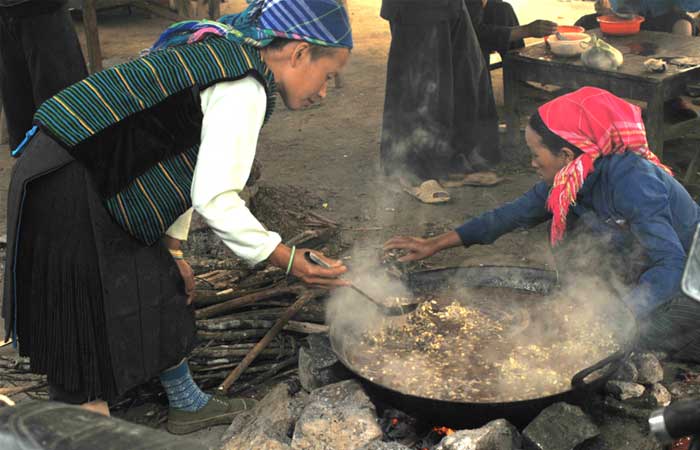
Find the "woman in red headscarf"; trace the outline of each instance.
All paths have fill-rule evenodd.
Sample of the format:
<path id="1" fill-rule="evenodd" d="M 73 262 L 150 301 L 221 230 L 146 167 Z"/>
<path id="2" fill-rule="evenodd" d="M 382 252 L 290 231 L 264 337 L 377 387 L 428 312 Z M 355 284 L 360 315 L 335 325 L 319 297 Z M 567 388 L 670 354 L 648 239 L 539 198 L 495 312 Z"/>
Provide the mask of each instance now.
<path id="1" fill-rule="evenodd" d="M 700 361 L 700 333 L 697 324 L 700 319 L 700 305 L 680 294 L 680 281 L 695 229 L 700 221 L 700 208 L 666 166 L 649 150 L 640 109 L 604 90 L 588 87 L 558 98 L 540 107 L 531 118 L 525 134 L 532 157 L 532 165 L 542 180 L 520 198 L 468 221 L 453 231 L 428 239 L 413 237 L 394 237 L 385 244 L 386 249 L 408 249 L 404 261 L 423 259 L 447 248 L 491 243 L 504 234 L 519 228 L 531 227 L 551 219 L 550 238 L 555 257 L 573 249 L 571 243 L 576 236 L 582 236 L 587 246 L 605 244 L 605 257 L 592 264 L 588 254 L 585 265 L 601 272 L 601 266 L 615 270 L 634 286 L 624 300 L 644 324 L 642 341 L 644 345 L 674 353 L 678 359 Z M 564 270 L 574 268 L 583 248 L 577 244 L 574 255 L 566 255 Z"/>

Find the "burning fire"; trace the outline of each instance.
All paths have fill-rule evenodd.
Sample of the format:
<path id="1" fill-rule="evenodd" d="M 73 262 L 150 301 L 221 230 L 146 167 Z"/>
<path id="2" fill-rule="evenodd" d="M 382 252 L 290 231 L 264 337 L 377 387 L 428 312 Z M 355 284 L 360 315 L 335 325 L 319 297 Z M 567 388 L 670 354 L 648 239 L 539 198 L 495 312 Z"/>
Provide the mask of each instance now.
<path id="1" fill-rule="evenodd" d="M 452 429 L 444 426 L 441 427 L 433 427 L 433 431 L 437 433 L 438 435 L 443 436 L 448 436 L 456 432 Z"/>
<path id="2" fill-rule="evenodd" d="M 681 438 L 672 443 L 671 450 L 686 450 L 689 448 L 690 442 L 690 438 Z"/>
<path id="3" fill-rule="evenodd" d="M 392 418 L 391 421 L 391 425 L 393 426 L 397 426 L 399 422 L 399 419 L 397 418 Z"/>

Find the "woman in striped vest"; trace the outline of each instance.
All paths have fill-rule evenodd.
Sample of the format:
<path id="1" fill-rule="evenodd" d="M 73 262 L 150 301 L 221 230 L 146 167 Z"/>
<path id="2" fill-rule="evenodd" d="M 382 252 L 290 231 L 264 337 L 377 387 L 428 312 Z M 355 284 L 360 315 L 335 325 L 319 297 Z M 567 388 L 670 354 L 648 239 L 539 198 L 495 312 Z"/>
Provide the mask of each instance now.
<path id="1" fill-rule="evenodd" d="M 330 261 L 332 269 L 312 265 L 282 243 L 279 235 L 263 228 L 239 197 L 251 170 L 259 131 L 272 113 L 277 92 L 290 110 L 307 107 L 325 96 L 327 83 L 348 61 L 352 41 L 347 12 L 334 0 L 255 0 L 244 12 L 214 21 L 187 21 L 170 26 L 145 57 L 97 73 L 55 95 L 40 107 L 24 142 L 14 152 L 19 158 L 13 171 L 8 204 L 8 251 L 3 310 L 6 330 L 15 337 L 21 355 L 29 356 L 33 371 L 47 375 L 53 399 L 81 404 L 108 414 L 107 402 L 159 374 L 170 403 L 168 430 L 183 434 L 218 423 L 229 423 L 233 415 L 252 406 L 252 400 L 213 397 L 201 391 L 192 380 L 185 358 L 192 346 L 195 326 L 188 300 L 194 285 L 192 270 L 181 256 L 180 241 L 186 239 L 192 206 L 235 253 L 253 265 L 266 260 L 311 284 L 339 285 L 346 269 L 339 261 Z"/>

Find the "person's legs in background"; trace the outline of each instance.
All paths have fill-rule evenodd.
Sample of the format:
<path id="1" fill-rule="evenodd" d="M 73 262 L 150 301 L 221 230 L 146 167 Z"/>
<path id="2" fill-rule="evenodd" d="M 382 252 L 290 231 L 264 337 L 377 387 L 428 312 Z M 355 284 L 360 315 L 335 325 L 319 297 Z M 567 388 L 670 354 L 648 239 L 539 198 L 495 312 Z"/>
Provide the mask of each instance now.
<path id="1" fill-rule="evenodd" d="M 490 171 L 500 160 L 500 151 L 498 131 L 498 118 L 488 66 L 482 55 L 479 40 L 467 11 L 465 10 L 463 15 L 453 21 L 450 28 L 451 36 L 451 49 L 454 90 L 453 94 L 454 120 L 452 144 L 455 153 L 452 174 Z"/>
<path id="2" fill-rule="evenodd" d="M 700 363 L 700 332 L 697 325 L 700 320 L 700 303 L 685 296 L 680 295 L 651 312 L 648 317 L 640 322 L 640 346 L 645 349 L 665 351 L 672 359 Z"/>
<path id="3" fill-rule="evenodd" d="M 37 107 L 46 100 L 61 90 L 85 78 L 88 74 L 85 62 L 72 20 L 68 12 L 64 7 L 53 12 L 26 19 L 21 31 L 24 50 L 31 77 L 34 100 Z M 41 34 L 36 32 L 42 30 Z"/>
<path id="4" fill-rule="evenodd" d="M 8 129 L 10 149 L 14 149 L 22 140 L 26 131 L 31 127 L 32 118 L 36 108 L 33 97 L 31 78 L 22 47 L 19 43 L 21 26 L 18 22 L 22 19 L 0 16 L 0 89 L 2 93 L 3 106 Z"/>
<path id="5" fill-rule="evenodd" d="M 0 85 L 8 128 L 10 148 L 14 149 L 23 139 L 25 134 L 31 127 L 33 115 L 40 104 L 64 88 L 86 77 L 87 69 L 73 25 L 67 10 L 63 6 L 48 10 L 46 6 L 36 6 L 38 12 L 33 16 L 26 7 L 17 14 L 10 8 L 3 12 L 0 18 Z"/>
<path id="6" fill-rule="evenodd" d="M 380 149 L 380 162 L 386 176 L 400 176 L 413 185 L 446 173 L 451 156 L 450 139 L 454 107 L 453 73 L 449 69 L 452 62 L 449 24 L 445 21 L 425 21 L 413 20 L 408 23 L 399 20 L 390 22 L 392 37 L 388 59 L 386 89 Z"/>

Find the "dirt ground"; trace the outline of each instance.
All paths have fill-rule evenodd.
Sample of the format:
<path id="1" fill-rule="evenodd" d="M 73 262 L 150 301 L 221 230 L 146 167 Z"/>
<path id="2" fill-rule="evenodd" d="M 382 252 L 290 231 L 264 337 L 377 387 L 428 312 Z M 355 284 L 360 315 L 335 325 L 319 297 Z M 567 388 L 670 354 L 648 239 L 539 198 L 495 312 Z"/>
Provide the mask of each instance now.
<path id="1" fill-rule="evenodd" d="M 280 101 L 272 119 L 262 132 L 259 143 L 258 157 L 263 164 L 263 183 L 279 186 L 291 185 L 308 191 L 317 202 L 318 211 L 343 225 L 342 240 L 353 253 L 373 252 L 384 241 L 395 234 L 431 235 L 453 228 L 467 219 L 515 198 L 537 181 L 529 165 L 525 147 L 503 148 L 504 162 L 498 171 L 507 178 L 501 185 L 491 188 L 459 188 L 449 190 L 453 200 L 447 204 L 432 206 L 422 204 L 384 182 L 379 170 L 378 158 L 387 55 L 390 38 L 388 23 L 379 17 L 380 0 L 348 0 L 355 41 L 352 57 L 344 75 L 344 87 L 332 88 L 322 105 L 303 111 L 288 111 Z M 135 9 L 130 14 L 124 7 L 99 13 L 100 37 L 105 65 L 120 63 L 135 57 L 152 43 L 170 22 Z M 492 246 L 452 250 L 433 258 L 431 264 L 509 264 L 543 266 L 551 264 L 545 226 L 533 230 L 516 232 L 501 238 Z M 547 18 L 562 24 L 571 24 L 581 15 L 591 11 L 592 2 L 549 0 L 511 0 L 523 24 L 538 18 Z M 5 197 L 12 160 L 3 148 L 0 155 L 0 234 L 4 233 Z M 492 75 L 497 104 L 502 105 L 502 73 L 497 69 Z M 230 0 L 222 5 L 222 13 L 233 13 L 245 7 L 245 0 Z M 542 93 L 532 89 L 532 98 L 527 102 L 532 109 L 547 99 Z M 82 24 L 76 21 L 79 36 L 84 45 Z"/>
<path id="2" fill-rule="evenodd" d="M 452 202 L 436 206 L 424 205 L 386 184 L 380 174 L 378 161 L 387 54 L 390 41 L 389 25 L 379 17 L 380 0 L 348 0 L 354 33 L 355 47 L 345 74 L 343 87 L 330 89 L 328 97 L 321 106 L 298 112 L 287 111 L 281 103 L 260 137 L 258 157 L 263 164 L 262 183 L 278 187 L 293 186 L 292 195 L 307 192 L 318 212 L 342 224 L 341 238 L 347 249 L 344 255 L 373 254 L 383 241 L 396 234 L 431 235 L 446 231 L 483 212 L 515 198 L 534 184 L 538 179 L 530 167 L 525 146 L 503 149 L 505 163 L 497 170 L 507 179 L 494 188 L 459 188 L 450 190 Z M 436 265 L 504 264 L 551 267 L 552 259 L 546 237 L 546 226 L 540 226 L 532 230 L 515 232 L 501 238 L 492 246 L 455 249 L 433 258 L 429 263 Z M 119 63 L 137 56 L 142 49 L 149 47 L 170 22 L 144 13 L 136 9 L 130 15 L 124 8 L 99 13 L 100 37 L 106 65 Z M 592 2 L 548 0 L 510 0 L 523 24 L 538 18 L 554 20 L 562 24 L 572 24 L 578 16 L 592 11 Z M 0 235 L 5 233 L 5 199 L 12 162 L 7 147 L 0 148 Z M 496 70 L 492 74 L 497 104 L 502 105 L 502 71 Z M 241 10 L 246 3 L 242 0 L 229 0 L 223 6 L 223 14 Z M 533 108 L 547 98 L 534 90 L 527 106 Z M 689 144 L 671 145 L 683 156 Z M 76 22 L 81 40 L 84 44 L 82 25 Z"/>
<path id="3" fill-rule="evenodd" d="M 262 182 L 276 185 L 294 185 L 308 190 L 322 199 L 319 209 L 344 225 L 343 241 L 362 248 L 371 248 L 396 233 L 422 235 L 435 233 L 454 227 L 469 218 L 518 196 L 537 180 L 528 166 L 525 147 L 504 149 L 506 163 L 500 170 L 507 180 L 495 188 L 460 188 L 451 190 L 452 203 L 438 206 L 424 205 L 384 184 L 378 168 L 378 152 L 385 79 L 386 61 L 390 36 L 387 22 L 379 17 L 380 0 L 348 0 L 355 42 L 351 60 L 344 75 L 345 85 L 340 89 L 331 89 L 323 105 L 304 111 L 294 112 L 286 110 L 280 101 L 271 121 L 261 134 L 258 156 L 264 166 Z M 133 58 L 153 42 L 169 22 L 134 9 L 130 15 L 124 7 L 99 13 L 100 38 L 106 66 Z M 514 233 L 499 240 L 495 246 L 451 251 L 436 259 L 439 263 L 492 264 L 509 263 L 543 265 L 549 261 L 544 228 L 533 231 Z M 524 24 L 539 17 L 572 24 L 576 18 L 592 9 L 592 3 L 583 1 L 565 2 L 554 0 L 512 0 L 512 4 Z M 11 162 L 5 150 L 0 163 L 0 190 L 6 190 Z M 222 13 L 236 12 L 245 6 L 244 0 L 230 0 L 222 5 Z M 501 70 L 492 71 L 497 103 L 502 104 Z M 81 22 L 76 22 L 80 37 L 84 42 Z M 5 208 L 2 194 L 0 213 L 4 218 Z M 534 98 L 532 106 L 545 98 Z"/>

